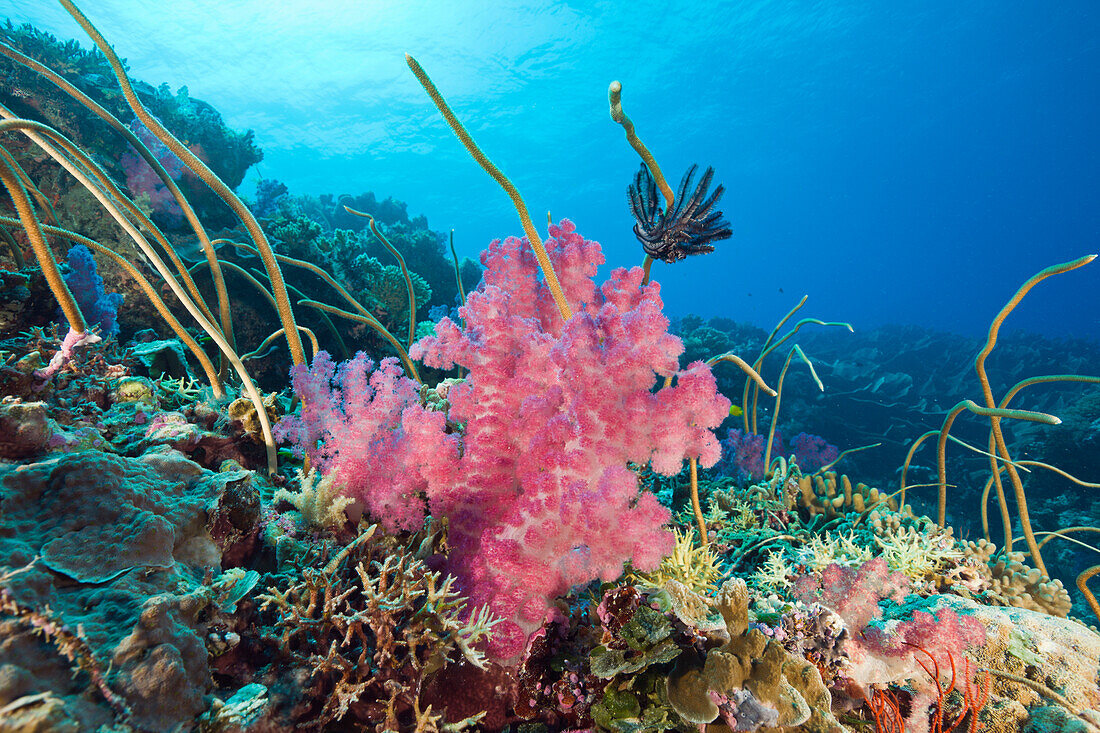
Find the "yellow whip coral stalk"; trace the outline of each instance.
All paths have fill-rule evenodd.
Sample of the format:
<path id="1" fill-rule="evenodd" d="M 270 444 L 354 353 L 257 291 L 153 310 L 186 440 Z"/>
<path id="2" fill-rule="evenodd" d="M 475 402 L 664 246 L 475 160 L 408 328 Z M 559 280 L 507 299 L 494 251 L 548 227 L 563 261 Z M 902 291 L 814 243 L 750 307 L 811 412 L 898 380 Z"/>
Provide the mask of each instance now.
<path id="1" fill-rule="evenodd" d="M 1002 308 L 991 324 L 986 344 L 976 359 L 975 368 L 979 378 L 987 409 L 995 409 L 996 405 L 985 369 L 985 362 L 997 342 L 999 330 L 1005 319 L 1029 291 L 1038 283 L 1050 276 L 1067 272 L 1090 263 L 1098 255 L 1092 254 L 1071 261 L 1051 266 L 1039 272 L 1023 284 L 1009 302 Z M 1047 573 L 1031 528 L 1025 494 L 1021 480 L 1008 452 L 999 417 L 994 414 L 990 418 L 992 435 L 998 452 L 1005 463 L 1016 497 L 1018 512 L 1026 543 L 1036 566 L 1043 574 Z M 996 458 L 990 458 L 995 483 L 1000 485 L 1000 477 Z M 940 517 L 941 526 L 944 520 Z"/>
<path id="2" fill-rule="evenodd" d="M 628 141 L 645 163 L 666 201 L 666 210 L 672 210 L 674 203 L 674 194 L 652 154 L 636 134 L 633 123 L 623 110 L 621 103 L 621 94 L 622 86 L 619 81 L 613 81 L 609 86 L 608 93 L 610 109 L 610 114 L 614 122 L 622 126 Z M 652 262 L 652 258 L 647 258 L 647 262 Z"/>
<path id="3" fill-rule="evenodd" d="M 116 202 L 130 202 L 113 183 L 102 169 L 67 138 L 48 126 L 29 120 L 16 119 L 0 122 L 0 130 L 17 129 L 23 132 L 81 183 L 97 200 L 131 238 L 161 275 L 183 305 L 224 354 L 240 378 L 243 388 L 257 409 L 265 442 L 269 473 L 277 473 L 277 451 L 262 398 L 243 364 L 218 327 L 208 319 L 187 294 L 135 225 L 122 212 Z M 64 154 L 53 146 L 51 141 L 63 150 Z"/>
<path id="4" fill-rule="evenodd" d="M 674 195 L 653 155 L 636 134 L 633 123 L 622 109 L 621 100 L 622 84 L 616 80 L 609 85 L 608 94 L 611 118 L 623 128 L 629 143 L 639 155 L 648 168 L 653 178 L 666 201 L 666 211 L 672 211 L 674 204 Z M 643 263 L 644 276 L 643 285 L 648 283 L 650 279 L 650 271 L 654 258 L 647 253 Z"/>
<path id="5" fill-rule="evenodd" d="M 259 250 L 269 278 L 294 364 L 302 364 L 305 360 L 304 350 L 294 318 L 285 283 L 267 238 L 253 215 L 238 197 L 210 170 L 208 166 L 170 133 L 142 104 L 136 95 L 118 57 L 102 35 L 70 0 L 58 0 L 84 30 L 103 54 L 114 72 L 124 96 L 134 113 L 149 130 L 177 156 L 192 172 L 206 183 L 235 213 L 240 219 Z"/>
<path id="6" fill-rule="evenodd" d="M 370 214 L 358 211 L 345 205 L 344 210 L 353 215 L 367 218 L 370 230 L 389 252 L 397 259 L 406 284 L 410 312 L 408 334 L 408 344 L 411 348 L 415 336 L 416 314 L 417 307 L 415 294 L 407 265 L 399 250 L 393 246 L 377 226 L 374 217 Z"/>
<path id="7" fill-rule="evenodd" d="M 520 218 L 523 229 L 532 247 L 549 289 L 564 320 L 570 320 L 571 311 L 556 275 L 547 255 L 541 238 L 536 230 L 528 212 L 526 205 L 515 187 L 499 168 L 487 158 L 455 115 L 437 88 L 417 61 L 411 55 L 405 54 L 406 62 L 453 131 L 474 159 L 505 191 L 509 195 Z"/>
<path id="8" fill-rule="evenodd" d="M 59 270 L 45 239 L 41 225 L 30 203 L 21 181 L 5 157 L 0 155 L 0 181 L 8 191 L 43 273 L 51 290 L 59 303 L 72 332 L 83 335 L 87 330 L 87 324 Z"/>
<path id="9" fill-rule="evenodd" d="M 0 42 L 0 54 L 33 71 L 52 83 L 105 122 L 121 135 L 153 170 L 177 202 L 202 247 L 211 270 L 218 299 L 222 330 L 228 342 L 236 349 L 228 296 L 213 247 L 192 206 L 183 195 L 175 181 L 169 176 L 160 162 L 134 133 L 104 108 L 51 69 L 5 44 Z M 185 284 L 192 297 L 210 320 L 214 319 L 203 302 L 198 288 L 187 274 L 171 246 L 155 226 L 150 230 L 181 272 Z M 44 205 L 48 206 L 48 202 L 43 200 Z"/>
<path id="10" fill-rule="evenodd" d="M 157 311 L 181 341 L 193 353 L 217 394 L 224 393 L 217 372 L 209 358 L 194 339 L 167 307 L 157 291 L 135 266 L 119 254 L 91 239 L 65 229 L 43 225 L 43 231 L 56 237 L 60 237 L 86 246 L 93 251 L 110 259 L 131 277 L 148 298 Z M 0 224 L 19 223 L 0 215 Z"/>

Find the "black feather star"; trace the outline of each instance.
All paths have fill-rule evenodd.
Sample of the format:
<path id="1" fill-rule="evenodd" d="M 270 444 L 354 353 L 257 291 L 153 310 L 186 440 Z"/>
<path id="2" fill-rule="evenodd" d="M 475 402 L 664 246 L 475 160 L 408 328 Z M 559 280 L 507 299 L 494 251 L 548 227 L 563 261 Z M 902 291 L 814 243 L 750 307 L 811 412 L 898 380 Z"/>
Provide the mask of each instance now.
<path id="1" fill-rule="evenodd" d="M 715 249 L 712 243 L 731 237 L 732 232 L 721 211 L 712 210 L 724 191 L 724 186 L 718 185 L 708 199 L 706 195 L 715 171 L 709 166 L 691 196 L 687 196 L 697 165 L 692 165 L 683 177 L 671 211 L 664 211 L 659 204 L 657 184 L 646 165 L 642 165 L 628 191 L 632 213 L 637 221 L 634 231 L 647 255 L 667 263 L 678 261 L 690 255 L 710 253 Z"/>

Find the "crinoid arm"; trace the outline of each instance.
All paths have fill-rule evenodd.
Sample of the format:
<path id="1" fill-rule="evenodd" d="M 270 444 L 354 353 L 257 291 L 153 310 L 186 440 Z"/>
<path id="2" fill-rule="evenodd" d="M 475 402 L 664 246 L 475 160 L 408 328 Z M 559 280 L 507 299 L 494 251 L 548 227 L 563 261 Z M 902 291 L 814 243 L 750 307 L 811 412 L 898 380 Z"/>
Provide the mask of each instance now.
<path id="1" fill-rule="evenodd" d="M 724 192 L 724 187 L 719 185 L 707 196 L 714 173 L 712 166 L 707 168 L 697 186 L 692 191 L 692 185 L 698 165 L 692 165 L 682 178 L 677 197 L 671 209 L 662 211 L 657 201 L 657 184 L 647 167 L 643 164 L 628 189 L 631 211 L 636 220 L 634 231 L 648 257 L 670 263 L 683 259 L 690 255 L 710 253 L 715 249 L 712 243 L 730 237 L 732 232 L 721 211 L 712 211 Z"/>

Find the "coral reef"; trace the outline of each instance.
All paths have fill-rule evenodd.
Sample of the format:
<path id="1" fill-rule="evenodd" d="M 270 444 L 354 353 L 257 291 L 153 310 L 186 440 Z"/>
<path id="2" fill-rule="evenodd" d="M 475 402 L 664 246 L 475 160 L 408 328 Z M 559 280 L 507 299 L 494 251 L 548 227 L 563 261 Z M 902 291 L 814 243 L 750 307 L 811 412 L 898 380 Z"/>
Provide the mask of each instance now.
<path id="1" fill-rule="evenodd" d="M 771 334 L 724 318 L 667 320 L 650 264 L 705 253 L 729 233 L 709 167 L 693 190 L 693 165 L 675 196 L 621 106 L 621 83 L 609 88 L 610 112 L 644 162 L 629 194 L 646 263 L 597 277 L 604 251 L 563 218 L 542 238 L 516 188 L 481 151 L 416 60 L 405 60 L 460 141 L 511 198 L 526 236 L 490 242 L 478 266 L 446 253 L 443 235 L 390 196 L 298 196 L 274 179 L 260 179 L 248 205 L 234 191 L 261 154 L 250 134 L 229 129 L 217 111 L 187 93 L 132 81 L 108 43 L 68 0 L 63 3 L 100 49 L 89 52 L 25 25 L 0 27 L 1 148 L 0 257 L 0 731 L 208 731 L 702 731 L 1100 731 L 1100 635 L 1082 621 L 1096 605 L 1083 537 L 1093 539 L 1097 459 L 1096 344 L 1010 336 L 992 350 L 1007 305 L 982 343 L 911 328 L 795 336 L 804 325 L 852 326 L 806 318 L 780 333 L 803 299 Z M 975 352 L 987 408 L 969 401 L 959 383 Z M 913 457 L 921 439 L 939 437 L 935 470 Z M 967 410 L 989 421 L 950 432 L 952 417 Z M 988 505 L 999 507 L 1004 542 L 993 542 Z M 1085 257 L 1038 273 L 1030 284 L 1089 262 Z M 1039 426 L 1004 429 L 1020 417 Z"/>

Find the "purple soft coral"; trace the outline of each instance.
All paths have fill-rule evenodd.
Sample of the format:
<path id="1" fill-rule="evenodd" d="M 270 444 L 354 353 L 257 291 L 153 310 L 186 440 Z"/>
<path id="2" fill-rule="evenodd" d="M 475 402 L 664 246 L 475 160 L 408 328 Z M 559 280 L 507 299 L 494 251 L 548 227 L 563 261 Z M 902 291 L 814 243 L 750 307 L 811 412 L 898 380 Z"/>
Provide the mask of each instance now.
<path id="1" fill-rule="evenodd" d="M 766 468 L 763 464 L 766 442 L 766 435 L 746 433 L 739 429 L 731 428 L 722 442 L 723 457 L 717 469 L 742 481 L 758 481 L 764 477 Z M 812 473 L 836 460 L 839 454 L 838 448 L 828 443 L 822 437 L 802 432 L 791 441 L 789 449 L 801 471 L 805 473 Z M 781 429 L 776 429 L 772 444 L 772 456 L 786 455 Z"/>
<path id="2" fill-rule="evenodd" d="M 107 293 L 91 252 L 86 246 L 77 244 L 68 251 L 68 269 L 63 276 L 87 323 L 98 327 L 102 336 L 108 337 L 118 334 L 117 312 L 125 297 L 119 293 Z"/>
<path id="3" fill-rule="evenodd" d="M 175 225 L 182 221 L 183 213 L 177 201 L 163 181 L 145 159 L 132 152 L 125 152 L 119 161 L 126 176 L 127 185 L 133 198 L 143 194 L 148 196 L 150 208 L 154 214 L 162 217 L 171 224 Z M 181 160 L 144 125 L 139 119 L 135 118 L 129 125 L 130 129 L 141 140 L 160 163 L 170 178 L 175 181 L 179 180 L 185 169 Z"/>
<path id="4" fill-rule="evenodd" d="M 743 483 L 761 480 L 765 473 L 763 462 L 766 436 L 748 433 L 736 428 L 730 428 L 721 443 L 722 456 L 715 468 L 722 474 L 731 476 Z M 777 429 L 773 446 L 773 453 L 782 453 L 782 435 Z"/>
<path id="5" fill-rule="evenodd" d="M 793 454 L 800 469 L 803 473 L 812 473 L 837 460 L 840 450 L 835 446 L 828 443 L 822 437 L 807 433 L 801 432 L 792 439 L 790 446 Z"/>

